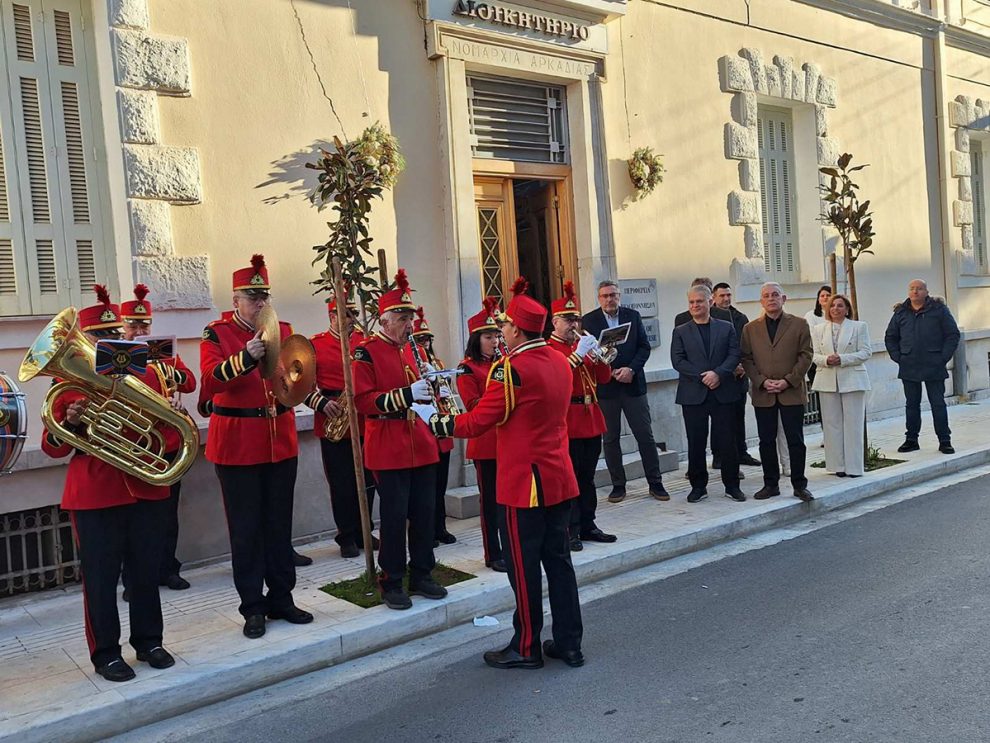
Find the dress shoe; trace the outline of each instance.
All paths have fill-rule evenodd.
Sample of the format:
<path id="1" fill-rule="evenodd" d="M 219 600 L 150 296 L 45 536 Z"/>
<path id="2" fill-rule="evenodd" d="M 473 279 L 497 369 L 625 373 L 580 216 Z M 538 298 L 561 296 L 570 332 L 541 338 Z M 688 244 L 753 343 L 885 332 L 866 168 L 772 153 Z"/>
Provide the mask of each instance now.
<path id="1" fill-rule="evenodd" d="M 564 661 L 568 666 L 576 668 L 584 665 L 585 660 L 582 652 L 578 650 L 558 651 L 553 640 L 547 640 L 543 642 L 543 653 L 548 657 Z"/>
<path id="2" fill-rule="evenodd" d="M 901 453 L 909 452 L 914 451 L 918 451 L 920 447 L 917 440 L 907 439 L 898 447 L 897 451 Z"/>
<path id="3" fill-rule="evenodd" d="M 266 631 L 265 615 L 261 614 L 255 614 L 246 618 L 243 630 L 244 636 L 250 639 L 256 639 L 262 637 Z"/>
<path id="4" fill-rule="evenodd" d="M 626 496 L 626 492 L 624 488 L 614 487 L 607 498 L 608 502 L 613 503 L 618 503 L 622 501 Z"/>
<path id="5" fill-rule="evenodd" d="M 445 598 L 448 594 L 447 589 L 442 586 L 432 578 L 428 577 L 419 580 L 414 583 L 410 580 L 409 594 L 419 596 L 433 600 L 439 600 Z"/>
<path id="6" fill-rule="evenodd" d="M 591 541 L 603 543 L 612 543 L 617 541 L 617 535 L 604 533 L 600 528 L 596 527 L 586 531 L 582 531 L 580 538 L 583 541 Z"/>
<path id="7" fill-rule="evenodd" d="M 569 548 L 571 552 L 577 552 L 583 550 L 583 544 L 581 540 L 578 536 L 574 536 L 570 538 L 569 544 Z"/>
<path id="8" fill-rule="evenodd" d="M 847 473 L 843 471 L 838 471 L 834 474 L 838 477 L 843 478 L 847 476 Z"/>
<path id="9" fill-rule="evenodd" d="M 722 466 L 720 457 L 713 456 L 711 467 L 713 469 L 721 469 L 721 465 Z"/>
<path id="10" fill-rule="evenodd" d="M 503 573 L 507 573 L 507 566 L 504 559 L 497 559 L 497 560 L 486 562 L 486 566 L 495 572 Z"/>
<path id="11" fill-rule="evenodd" d="M 940 442 L 939 451 L 945 454 L 954 454 L 955 450 L 950 441 Z"/>
<path id="12" fill-rule="evenodd" d="M 743 465 L 757 467 L 761 466 L 761 462 L 755 458 L 747 452 L 741 456 L 739 461 L 740 465 Z"/>
<path id="13" fill-rule="evenodd" d="M 303 555 L 293 550 L 293 563 L 295 567 L 301 567 L 308 566 L 313 564 L 313 560 L 310 556 Z"/>
<path id="14" fill-rule="evenodd" d="M 106 664 L 95 669 L 98 674 L 102 676 L 105 680 L 113 682 L 121 682 L 133 679 L 136 675 L 133 669 L 121 658 L 115 658 Z"/>
<path id="15" fill-rule="evenodd" d="M 659 501 L 670 501 L 670 496 L 664 487 L 662 483 L 650 484 L 649 489 L 650 495 L 655 499 Z"/>
<path id="16" fill-rule="evenodd" d="M 380 542 L 377 536 L 372 535 L 372 549 L 377 551 L 380 547 Z M 363 541 L 356 542 L 359 549 L 364 549 Z"/>
<path id="17" fill-rule="evenodd" d="M 753 497 L 757 500 L 763 500 L 780 495 L 780 490 L 778 486 L 765 485 L 765 486 L 755 493 Z"/>
<path id="18" fill-rule="evenodd" d="M 275 610 L 270 610 L 267 615 L 269 619 L 276 620 L 281 619 L 293 624 L 307 624 L 312 622 L 314 618 L 312 614 L 293 605 L 290 605 L 284 608 Z"/>
<path id="19" fill-rule="evenodd" d="M 852 474 L 850 473 L 846 475 L 850 478 L 857 478 L 862 477 L 862 474 Z"/>
<path id="20" fill-rule="evenodd" d="M 704 487 L 692 487 L 690 492 L 687 497 L 687 503 L 696 503 L 707 497 L 707 489 Z"/>
<path id="21" fill-rule="evenodd" d="M 395 610 L 405 610 L 412 607 L 412 601 L 402 588 L 397 588 L 383 592 L 382 599 L 384 604 L 389 608 Z"/>
<path id="22" fill-rule="evenodd" d="M 739 480 L 743 480 L 747 478 L 746 477 L 745 473 L 740 470 L 739 469 L 738 476 Z"/>
<path id="23" fill-rule="evenodd" d="M 795 488 L 793 492 L 793 496 L 805 502 L 809 502 L 814 500 L 814 497 L 810 491 L 805 487 L 803 488 Z"/>
<path id="24" fill-rule="evenodd" d="M 736 487 L 729 487 L 725 488 L 725 496 L 737 502 L 743 502 L 746 500 L 746 496 L 738 486 Z"/>
<path id="25" fill-rule="evenodd" d="M 445 544 L 452 544 L 457 541 L 456 536 L 445 530 L 438 534 L 435 541 Z"/>
<path id="26" fill-rule="evenodd" d="M 190 588 L 190 583 L 186 580 L 176 573 L 168 576 L 162 584 L 173 590 L 185 590 Z"/>
<path id="27" fill-rule="evenodd" d="M 130 595 L 129 590 L 128 588 L 124 588 L 122 595 L 122 599 L 125 603 L 130 601 Z"/>
<path id="28" fill-rule="evenodd" d="M 359 550 L 356 544 L 352 542 L 350 542 L 340 545 L 340 553 L 342 558 L 354 558 L 359 556 Z"/>
<path id="29" fill-rule="evenodd" d="M 173 656 L 161 646 L 157 646 L 148 651 L 141 651 L 137 652 L 137 660 L 148 663 L 152 668 L 159 669 L 164 669 L 173 666 L 175 662 Z"/>
<path id="30" fill-rule="evenodd" d="M 542 656 L 538 655 L 530 656 L 522 656 L 517 652 L 507 647 L 500 651 L 491 651 L 485 652 L 483 656 L 485 663 L 491 667 L 501 669 L 512 669 L 516 668 L 525 669 L 535 669 L 542 668 L 544 664 Z"/>

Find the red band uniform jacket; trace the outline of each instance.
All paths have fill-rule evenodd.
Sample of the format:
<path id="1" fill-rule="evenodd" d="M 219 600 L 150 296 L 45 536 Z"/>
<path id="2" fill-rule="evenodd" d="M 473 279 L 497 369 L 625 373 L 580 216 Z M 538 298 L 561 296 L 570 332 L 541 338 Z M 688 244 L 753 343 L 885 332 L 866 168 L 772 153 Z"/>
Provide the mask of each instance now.
<path id="1" fill-rule="evenodd" d="M 196 391 L 197 385 L 195 377 L 191 371 L 184 363 L 178 355 L 170 359 L 155 362 L 161 371 L 172 383 L 176 392 L 183 393 L 190 393 Z M 171 453 L 177 452 L 181 445 L 181 438 L 179 432 L 174 427 L 166 427 L 164 431 L 166 442 L 166 452 Z"/>
<path id="2" fill-rule="evenodd" d="M 204 331 L 200 347 L 202 398 L 211 399 L 214 411 L 211 415 L 205 454 L 208 460 L 219 465 L 251 465 L 277 462 L 298 456 L 298 444 L 294 412 L 281 406 L 276 400 L 271 384 L 261 376 L 258 364 L 246 351 L 245 344 L 255 336 L 256 330 L 231 311 L 224 313 L 221 319 L 210 323 Z M 238 417 L 217 413 L 221 408 L 267 409 L 279 413 L 274 417 Z M 292 333 L 291 325 L 280 321 L 280 335 L 283 340 Z"/>
<path id="3" fill-rule="evenodd" d="M 611 381 L 611 366 L 604 364 L 596 363 L 587 356 L 583 359 L 574 353 L 575 344 L 569 343 L 552 334 L 548 342 L 551 347 L 566 357 L 572 372 L 571 398 L 567 416 L 568 437 L 574 439 L 594 438 L 601 435 L 607 430 L 603 414 L 598 404 L 597 386 Z"/>
<path id="4" fill-rule="evenodd" d="M 489 375 L 493 366 L 493 360 L 478 362 L 468 359 L 464 359 L 459 366 L 465 373 L 457 377 L 458 391 L 466 411 L 472 411 L 481 399 L 488 384 Z M 471 460 L 496 460 L 496 449 L 497 431 L 494 427 L 479 436 L 468 439 L 465 457 Z"/>
<path id="5" fill-rule="evenodd" d="M 419 369 L 410 344 L 407 343 L 403 350 L 408 370 Z M 453 440 L 449 438 L 440 438 L 436 439 L 439 453 L 443 454 L 452 451 L 453 447 Z M 428 363 L 431 363 L 435 368 L 440 369 L 445 368 L 442 361 L 436 357 L 428 358 Z M 408 380 L 409 385 L 418 378 L 418 374 L 414 377 L 410 376 Z M 421 352 L 423 350 L 422 344 L 420 345 Z"/>
<path id="6" fill-rule="evenodd" d="M 552 506 L 577 496 L 578 488 L 570 459 L 566 418 L 570 402 L 571 387 L 560 382 L 569 378 L 571 370 L 567 360 L 541 339 L 525 342 L 495 364 L 486 391 L 474 409 L 454 418 L 454 435 L 459 438 L 472 438 L 497 427 L 497 503 L 516 508 L 530 508 Z"/>
<path id="7" fill-rule="evenodd" d="M 314 435 L 318 438 L 326 438 L 326 430 L 327 416 L 322 412 L 330 400 L 338 400 L 343 396 L 344 384 L 343 363 L 340 336 L 330 330 L 315 335 L 311 338 L 316 354 L 316 381 L 317 389 L 306 399 L 305 404 L 314 410 Z M 356 347 L 365 340 L 363 335 L 356 331 L 351 334 L 349 339 L 352 358 Z M 365 422 L 364 416 L 359 414 L 359 423 L 363 433 Z M 349 428 L 342 439 L 352 438 Z"/>
<path id="8" fill-rule="evenodd" d="M 402 347 L 379 333 L 375 333 L 353 351 L 352 373 L 355 390 L 355 405 L 358 411 L 368 416 L 365 426 L 364 464 L 370 470 L 389 470 L 414 468 L 439 463 L 437 440 L 429 428 L 410 407 L 413 402 L 410 381 L 419 378 L 418 369 L 410 368 Z"/>

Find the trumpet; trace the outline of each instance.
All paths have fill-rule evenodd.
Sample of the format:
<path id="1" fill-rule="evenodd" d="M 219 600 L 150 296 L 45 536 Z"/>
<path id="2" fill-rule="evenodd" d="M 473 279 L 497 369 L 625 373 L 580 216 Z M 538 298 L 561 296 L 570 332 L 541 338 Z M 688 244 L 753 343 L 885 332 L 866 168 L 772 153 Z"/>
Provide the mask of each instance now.
<path id="1" fill-rule="evenodd" d="M 432 397 L 438 413 L 442 415 L 457 415 L 463 412 L 456 400 L 449 378 L 457 375 L 444 369 L 430 370 L 430 361 L 435 368 L 440 366 L 435 356 L 427 354 L 426 350 L 418 344 L 411 332 L 408 338 L 418 369 L 420 377 L 430 382 L 433 393 Z"/>
<path id="2" fill-rule="evenodd" d="M 594 347 L 589 351 L 588 356 L 595 362 L 610 366 L 617 356 L 618 352 L 614 346 L 608 345 L 602 346 L 594 336 L 586 331 L 580 333 L 575 329 L 572 328 L 570 332 L 573 337 L 572 342 L 576 343 L 582 336 L 587 336 L 592 338 L 596 341 Z"/>

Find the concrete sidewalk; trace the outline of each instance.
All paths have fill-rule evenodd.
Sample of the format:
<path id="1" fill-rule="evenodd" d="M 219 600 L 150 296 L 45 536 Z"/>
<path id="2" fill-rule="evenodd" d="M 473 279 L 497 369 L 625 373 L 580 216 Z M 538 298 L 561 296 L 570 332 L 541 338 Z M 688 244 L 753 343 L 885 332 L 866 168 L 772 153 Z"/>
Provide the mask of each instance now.
<path id="1" fill-rule="evenodd" d="M 448 522 L 459 542 L 436 550 L 438 560 L 479 577 L 451 587 L 448 599 L 438 602 L 416 598 L 410 611 L 396 612 L 380 607 L 364 610 L 320 592 L 320 585 L 361 574 L 364 559 L 343 560 L 333 542 L 320 542 L 303 548 L 316 562 L 298 571 L 297 603 L 316 615 L 314 624 L 301 626 L 271 621 L 262 640 L 248 640 L 241 635 L 242 622 L 227 563 L 188 571 L 192 589 L 180 593 L 162 589 L 166 647 L 177 657 L 174 668 L 157 671 L 135 660 L 132 648 L 124 646 L 124 657 L 138 671 L 136 680 L 121 684 L 107 682 L 93 672 L 83 634 L 81 593 L 78 586 L 0 601 L 0 737 L 28 741 L 98 739 L 438 631 L 511 608 L 513 599 L 506 578 L 483 567 L 478 519 Z M 583 584 L 852 503 L 856 501 L 990 461 L 990 439 L 984 434 L 990 402 L 952 406 L 950 415 L 957 455 L 939 455 L 926 418 L 922 451 L 902 456 L 894 452 L 904 436 L 901 418 L 869 423 L 870 441 L 887 455 L 908 461 L 854 480 L 835 478 L 816 468 L 808 468 L 810 487 L 818 499 L 808 506 L 791 497 L 788 483 L 778 499 L 737 503 L 723 497 L 720 484 L 713 478 L 708 499 L 692 506 L 684 501 L 688 487 L 681 471 L 664 476 L 673 499 L 665 504 L 649 498 L 644 480 L 634 482 L 624 503 L 608 504 L 600 490 L 599 526 L 620 536 L 613 545 L 586 544 L 585 550 L 573 556 L 579 580 Z M 750 496 L 762 483 L 759 468 L 746 468 L 743 489 Z M 819 436 L 809 436 L 809 464 L 824 459 Z M 121 602 L 122 638 L 128 635 L 126 605 Z"/>

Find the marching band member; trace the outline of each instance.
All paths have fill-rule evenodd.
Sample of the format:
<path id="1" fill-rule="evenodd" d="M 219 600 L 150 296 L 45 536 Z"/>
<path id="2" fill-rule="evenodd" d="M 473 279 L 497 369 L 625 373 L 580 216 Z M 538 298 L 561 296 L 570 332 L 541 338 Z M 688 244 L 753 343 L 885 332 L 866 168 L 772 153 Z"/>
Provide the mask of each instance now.
<path id="1" fill-rule="evenodd" d="M 357 557 L 364 545 L 352 448 L 353 437 L 349 428 L 338 442 L 328 439 L 328 416 L 346 415 L 346 406 L 340 399 L 344 389 L 343 365 L 336 298 L 328 304 L 329 330 L 311 337 L 316 354 L 316 376 L 317 388 L 307 397 L 305 404 L 314 410 L 314 433 L 320 441 L 322 461 L 330 490 L 331 507 L 337 529 L 336 540 L 343 558 Z M 351 353 L 364 339 L 355 329 L 357 306 L 349 297 L 346 301 L 347 324 Z M 369 514 L 372 508 L 374 490 L 369 488 L 367 492 Z M 372 476 L 370 471 L 365 470 L 366 483 L 371 483 Z M 377 539 L 374 539 L 373 549 L 377 547 Z"/>
<path id="2" fill-rule="evenodd" d="M 228 524 L 234 581 L 240 600 L 239 612 L 245 617 L 244 636 L 255 639 L 265 634 L 266 617 L 303 625 L 313 620 L 313 615 L 295 606 L 292 595 L 296 580 L 291 542 L 293 494 L 297 471 L 298 444 L 293 410 L 278 403 L 269 382 L 262 377 L 258 366 L 265 353 L 265 345 L 255 325 L 260 312 L 270 300 L 270 286 L 267 268 L 262 255 L 253 255 L 250 266 L 233 272 L 233 309 L 205 328 L 200 347 L 201 382 L 205 398 L 213 401 L 205 457 L 216 465 Z M 282 339 L 293 333 L 288 323 L 279 322 Z"/>
<path id="3" fill-rule="evenodd" d="M 597 496 L 594 478 L 602 446 L 602 435 L 606 429 L 605 420 L 597 400 L 597 385 L 607 383 L 612 378 L 610 365 L 594 361 L 589 354 L 596 344 L 593 336 L 580 334 L 581 314 L 572 281 L 564 283 L 564 295 L 552 303 L 552 324 L 554 329 L 548 344 L 566 357 L 572 370 L 572 388 L 567 420 L 570 458 L 579 487 L 579 496 L 573 503 L 571 519 L 570 547 L 574 552 L 583 549 L 582 540 L 609 543 L 616 541 L 616 535 L 604 533 L 595 523 Z"/>
<path id="4" fill-rule="evenodd" d="M 434 548 L 442 544 L 451 544 L 457 542 L 456 537 L 447 530 L 446 521 L 445 498 L 449 477 L 450 454 L 453 448 L 453 442 L 450 438 L 437 439 L 439 458 L 437 469 L 434 514 Z M 425 318 L 423 307 L 419 306 L 416 311 L 411 337 L 425 354 L 425 360 L 436 369 L 444 368 L 443 362 L 436 356 L 433 347 L 434 336 Z M 416 363 L 411 341 L 405 349 L 407 358 L 408 368 L 416 368 Z"/>
<path id="5" fill-rule="evenodd" d="M 411 369 L 403 350 L 411 333 L 414 307 L 404 269 L 399 269 L 396 278 L 397 287 L 378 298 L 380 329 L 354 351 L 353 376 L 357 411 L 366 414 L 365 465 L 373 472 L 380 499 L 380 584 L 383 602 L 391 609 L 401 610 L 411 608 L 412 602 L 402 586 L 406 570 L 406 533 L 408 520 L 410 594 L 441 600 L 448 592 L 431 577 L 435 564 L 433 545 L 436 468 L 439 457 L 437 443 L 429 428 L 412 408 L 415 401 L 432 399 L 430 382 L 420 378 L 417 364 Z"/>
<path id="6" fill-rule="evenodd" d="M 438 436 L 475 437 L 497 426 L 497 501 L 503 506 L 502 517 L 508 555 L 508 575 L 515 594 L 514 634 L 506 649 L 484 653 L 485 663 L 496 668 L 542 668 L 544 654 L 576 667 L 585 663 L 580 647 L 583 632 L 576 579 L 568 546 L 571 500 L 579 491 L 568 457 L 567 416 L 572 389 L 560 381 L 571 376 L 568 361 L 541 338 L 547 309 L 523 293 L 528 285 L 521 277 L 513 284 L 513 297 L 507 309 L 503 333 L 510 354 L 495 364 L 486 391 L 472 411 L 456 416 L 432 416 L 431 427 Z M 553 621 L 553 639 L 539 644 L 543 621 L 541 563 L 546 573 Z"/>
<path id="7" fill-rule="evenodd" d="M 178 513 L 181 485 L 181 480 L 170 486 L 169 509 L 165 529 L 165 538 L 159 575 L 159 585 L 175 590 L 184 590 L 190 587 L 190 583 L 179 575 L 181 564 L 176 557 L 178 534 Z M 135 300 L 123 302 L 121 306 L 121 317 L 123 328 L 124 340 L 137 340 L 150 334 L 153 319 L 151 303 L 147 301 L 148 287 L 138 283 L 134 288 Z M 167 383 L 175 393 L 192 393 L 197 385 L 194 375 L 182 361 L 177 352 L 171 359 L 158 361 L 156 365 L 164 375 Z M 171 462 L 175 457 L 181 444 L 177 430 L 169 428 L 165 430 L 168 438 L 166 455 Z M 129 584 L 125 577 L 125 587 Z"/>
<path id="8" fill-rule="evenodd" d="M 496 431 L 494 427 L 480 436 L 468 440 L 465 458 L 473 460 L 476 471 L 481 503 L 480 516 L 485 565 L 498 573 L 507 571 L 503 553 L 504 540 L 499 535 L 499 507 L 496 500 Z M 489 297 L 485 301 L 483 309 L 468 319 L 467 324 L 469 335 L 464 359 L 459 366 L 464 373 L 457 377 L 458 391 L 466 410 L 474 409 L 486 389 L 490 372 L 495 358 L 499 332 L 495 319 L 499 312 L 496 299 Z"/>
<path id="9" fill-rule="evenodd" d="M 104 461 L 76 450 L 68 465 L 61 507 L 70 512 L 80 555 L 85 632 L 95 671 L 109 681 L 121 682 L 135 678 L 134 669 L 122 658 L 120 646 L 120 624 L 115 590 L 123 567 L 128 571 L 130 635 L 129 641 L 137 654 L 137 660 L 161 669 L 174 665 L 174 659 L 163 647 L 163 623 L 158 584 L 165 525 L 169 509 L 169 487 L 151 485 Z M 121 321 L 118 307 L 111 303 L 104 286 L 95 286 L 99 304 L 82 309 L 77 316 L 80 328 L 91 341 L 120 335 Z M 53 403 L 54 418 L 75 433 L 82 434 L 86 428 L 81 418 L 88 404 L 83 393 L 73 391 L 60 394 Z M 42 448 L 49 456 L 60 458 L 73 454 L 73 448 L 46 430 L 42 437 Z M 141 381 L 161 394 L 162 390 L 157 374 L 149 367 Z"/>

